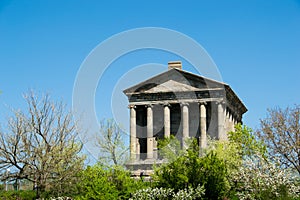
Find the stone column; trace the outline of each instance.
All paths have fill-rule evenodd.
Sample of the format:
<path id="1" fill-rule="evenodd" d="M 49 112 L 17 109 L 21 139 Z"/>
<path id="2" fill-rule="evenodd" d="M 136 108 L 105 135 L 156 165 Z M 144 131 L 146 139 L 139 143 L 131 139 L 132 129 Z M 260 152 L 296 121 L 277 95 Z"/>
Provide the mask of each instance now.
<path id="1" fill-rule="evenodd" d="M 147 159 L 152 159 L 153 157 L 153 109 L 152 111 L 153 106 L 152 105 L 148 105 L 147 108 Z"/>
<path id="2" fill-rule="evenodd" d="M 230 121 L 231 131 L 235 131 L 234 125 L 235 126 L 233 118 L 233 115 L 230 111 L 229 119 L 230 117 Z"/>
<path id="3" fill-rule="evenodd" d="M 228 108 L 226 108 L 224 109 L 225 115 L 225 122 L 224 127 L 226 134 L 229 130 L 229 124 L 228 126 L 229 122 L 229 113 Z"/>
<path id="4" fill-rule="evenodd" d="M 235 114 L 233 117 L 233 122 L 235 126 L 237 123 L 237 119 Z"/>
<path id="5" fill-rule="evenodd" d="M 166 138 L 170 137 L 170 127 L 171 129 L 170 124 L 170 109 L 169 105 L 170 106 L 169 104 L 165 104 L 164 107 L 164 137 Z"/>
<path id="6" fill-rule="evenodd" d="M 225 133 L 224 127 L 225 119 L 225 115 L 223 106 L 223 102 L 218 102 L 218 138 L 219 140 L 223 140 L 225 137 L 225 135 L 224 131 Z"/>
<path id="7" fill-rule="evenodd" d="M 200 148 L 206 148 L 207 142 L 207 135 L 206 118 L 206 108 L 204 103 L 201 103 L 200 106 Z"/>
<path id="8" fill-rule="evenodd" d="M 137 161 L 140 160 L 140 141 L 139 140 L 141 139 L 137 138 L 136 141 L 136 153 L 137 151 L 136 155 L 136 159 Z"/>
<path id="9" fill-rule="evenodd" d="M 156 161 L 158 158 L 158 143 L 156 139 L 155 138 L 154 136 L 153 138 L 153 157 Z"/>
<path id="10" fill-rule="evenodd" d="M 224 108 L 224 119 L 225 117 L 224 122 L 224 138 L 222 139 L 228 140 L 228 132 L 232 130 L 230 130 L 231 126 L 230 128 L 229 114 L 229 110 L 225 105 Z"/>
<path id="11" fill-rule="evenodd" d="M 128 108 L 130 108 L 130 158 L 132 161 L 136 160 L 137 151 L 136 150 L 137 143 L 136 134 L 136 112 L 135 107 L 136 106 L 132 105 Z"/>
<path id="12" fill-rule="evenodd" d="M 186 143 L 185 143 L 187 138 L 189 138 L 189 114 L 188 105 L 187 103 L 183 103 L 182 106 L 182 117 L 183 133 L 183 139 L 182 137 L 183 148 L 187 148 Z"/>

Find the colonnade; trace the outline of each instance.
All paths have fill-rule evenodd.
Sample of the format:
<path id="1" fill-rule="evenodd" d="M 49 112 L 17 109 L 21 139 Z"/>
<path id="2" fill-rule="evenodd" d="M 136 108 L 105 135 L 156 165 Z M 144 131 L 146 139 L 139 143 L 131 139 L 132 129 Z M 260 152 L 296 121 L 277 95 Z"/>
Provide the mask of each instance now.
<path id="1" fill-rule="evenodd" d="M 223 140 L 227 140 L 227 131 L 234 131 L 234 126 L 238 121 L 229 109 L 228 110 L 223 102 L 217 102 L 217 139 Z M 137 136 L 137 126 L 136 105 L 130 105 L 130 156 L 131 160 L 139 160 L 140 149 L 139 142 Z M 146 159 L 154 159 L 155 155 L 154 150 L 158 149 L 157 148 L 157 144 L 153 135 L 153 104 L 145 105 L 147 108 L 147 152 Z M 207 142 L 207 103 L 202 101 L 199 105 L 199 112 L 200 138 L 199 142 L 200 148 L 206 148 Z M 182 134 L 182 140 L 183 148 L 187 148 L 185 144 L 186 139 L 190 137 L 189 134 L 189 103 L 181 103 Z M 170 137 L 171 133 L 171 112 L 169 103 L 165 103 L 163 108 L 164 118 L 163 122 L 164 126 L 164 137 L 166 138 Z"/>

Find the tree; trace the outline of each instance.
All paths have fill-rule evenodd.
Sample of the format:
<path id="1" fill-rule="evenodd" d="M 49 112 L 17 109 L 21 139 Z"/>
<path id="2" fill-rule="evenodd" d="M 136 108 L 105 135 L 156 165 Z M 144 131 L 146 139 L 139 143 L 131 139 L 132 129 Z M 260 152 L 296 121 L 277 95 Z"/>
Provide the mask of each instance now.
<path id="1" fill-rule="evenodd" d="M 254 155 L 258 153 L 263 156 L 267 153 L 266 151 L 266 147 L 264 143 L 256 138 L 255 137 L 253 133 L 253 130 L 245 125 L 241 125 L 239 122 L 235 127 L 235 131 L 229 132 L 228 135 L 229 141 L 231 144 L 235 144 L 235 147 L 238 152 L 237 152 L 241 158 L 241 159 Z"/>
<path id="2" fill-rule="evenodd" d="M 300 194 L 300 190 L 299 177 L 295 176 L 296 175 L 290 171 L 292 170 L 285 170 L 280 167 L 278 162 L 271 161 L 263 157 L 258 153 L 258 154 L 245 158 L 243 165 L 239 169 L 235 171 L 230 180 L 232 185 L 233 190 L 235 190 L 235 196 L 242 200 L 245 199 L 249 200 L 264 199 L 286 199 L 284 200 L 299 198 Z"/>
<path id="3" fill-rule="evenodd" d="M 271 158 L 275 159 L 279 159 L 282 166 L 287 168 L 291 167 L 297 171 L 300 175 L 300 105 L 296 105 L 293 107 L 288 107 L 284 109 L 278 108 L 272 109 L 268 109 L 267 116 L 266 118 L 261 120 L 261 127 L 258 133 L 258 137 L 263 140 L 267 147 Z"/>
<path id="4" fill-rule="evenodd" d="M 174 135 L 170 135 L 170 137 L 159 139 L 158 141 L 159 155 L 165 160 L 169 162 L 175 161 L 180 156 L 184 155 L 187 152 L 181 147 L 181 143 Z M 185 141 L 187 145 L 188 144 L 192 142 L 188 139 Z"/>
<path id="5" fill-rule="evenodd" d="M 179 155 L 176 160 L 174 160 L 155 169 L 154 179 L 157 185 L 157 187 L 170 188 L 174 189 L 174 192 L 190 188 L 190 187 L 195 189 L 200 186 L 204 186 L 205 192 L 204 198 L 208 199 L 222 199 L 226 194 L 229 190 L 229 183 L 227 179 L 228 175 L 227 171 L 227 167 L 224 160 L 220 159 L 215 151 L 211 150 L 207 152 L 204 156 L 199 157 L 199 153 L 198 142 L 194 139 L 187 150 L 183 155 Z"/>
<path id="6" fill-rule="evenodd" d="M 125 164 L 127 157 L 128 151 L 128 147 L 125 146 L 124 141 L 124 133 L 118 124 L 112 119 L 107 119 L 109 120 L 102 120 L 100 123 L 100 134 L 98 138 L 97 139 L 97 144 L 100 149 L 100 155 L 99 161 L 109 165 L 113 164 L 114 165 L 121 165 Z"/>
<path id="7" fill-rule="evenodd" d="M 14 179 L 26 179 L 34 183 L 38 196 L 40 191 L 44 191 L 51 188 L 57 192 L 64 192 L 70 188 L 70 183 L 76 181 L 76 175 L 83 167 L 85 156 L 80 154 L 82 144 L 76 140 L 77 132 L 73 121 L 71 112 L 66 111 L 65 105 L 61 102 L 55 102 L 51 100 L 49 95 L 44 95 L 41 99 L 32 92 L 23 97 L 27 104 L 27 111 L 23 112 L 19 110 L 13 110 L 13 114 L 8 121 L 8 125 L 0 134 L 0 168 L 3 172 L 10 168 L 12 173 L 8 175 Z"/>
<path id="8" fill-rule="evenodd" d="M 167 138 L 159 141 L 159 146 L 161 149 L 162 156 L 166 157 L 169 163 L 156 169 L 154 178 L 157 182 L 157 186 L 174 189 L 175 192 L 190 187 L 195 188 L 200 185 L 204 186 L 206 199 L 221 199 L 224 197 L 234 196 L 236 192 L 233 179 L 236 178 L 236 175 L 244 165 L 244 161 L 249 158 L 251 158 L 257 154 L 265 156 L 266 148 L 262 142 L 256 139 L 251 129 L 244 125 L 236 124 L 234 132 L 228 132 L 228 141 L 213 140 L 209 139 L 207 147 L 199 152 L 198 143 L 192 140 L 187 151 L 180 149 L 180 142 L 173 137 Z M 244 183 L 238 183 L 244 185 Z"/>

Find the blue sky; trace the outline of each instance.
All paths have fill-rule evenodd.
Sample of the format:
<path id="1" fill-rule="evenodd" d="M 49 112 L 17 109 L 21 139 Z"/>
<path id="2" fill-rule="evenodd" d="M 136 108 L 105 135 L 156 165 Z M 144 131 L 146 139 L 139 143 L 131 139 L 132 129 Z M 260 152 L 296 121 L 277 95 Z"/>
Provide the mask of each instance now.
<path id="1" fill-rule="evenodd" d="M 115 34 L 134 28 L 149 27 L 162 27 L 178 31 L 192 38 L 204 47 L 218 67 L 224 82 L 228 83 L 243 101 L 249 110 L 244 117 L 244 123 L 253 128 L 259 127 L 259 119 L 265 117 L 267 108 L 272 108 L 276 106 L 284 107 L 300 102 L 300 1 L 293 0 L 245 1 L 140 1 L 105 1 L 53 0 L 45 1 L 33 0 L 29 1 L 21 0 L 0 0 L 0 67 L 1 71 L 0 86 L 0 124 L 5 123 L 5 118 L 9 113 L 7 105 L 16 108 L 25 108 L 21 95 L 29 89 L 33 89 L 40 92 L 49 92 L 55 99 L 62 99 L 71 107 L 73 86 L 78 71 L 83 61 L 98 44 Z M 112 92 L 126 73 L 136 67 L 145 63 L 159 63 L 166 65 L 169 60 L 179 59 L 175 55 L 157 50 L 144 50 L 126 55 L 115 61 L 100 80 L 96 94 L 96 114 L 99 119 L 112 117 Z M 137 77 L 136 81 L 160 72 L 162 68 L 156 69 L 147 67 L 147 73 Z M 193 71 L 193 67 L 183 60 L 184 70 Z M 129 125 L 124 122 L 123 126 Z"/>

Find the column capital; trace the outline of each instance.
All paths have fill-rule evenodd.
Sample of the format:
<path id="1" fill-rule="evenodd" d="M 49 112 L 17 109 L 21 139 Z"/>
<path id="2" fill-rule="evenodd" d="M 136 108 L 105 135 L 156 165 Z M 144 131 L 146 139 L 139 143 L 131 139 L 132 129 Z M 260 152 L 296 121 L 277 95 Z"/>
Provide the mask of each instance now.
<path id="1" fill-rule="evenodd" d="M 189 103 L 185 102 L 180 102 L 180 106 L 182 107 L 185 106 L 189 106 Z"/>
<path id="2" fill-rule="evenodd" d="M 170 103 L 166 102 L 162 104 L 164 107 L 171 107 Z"/>
<path id="3" fill-rule="evenodd" d="M 132 104 L 129 104 L 128 107 L 128 109 L 135 108 L 136 108 L 136 105 Z"/>
<path id="4" fill-rule="evenodd" d="M 205 102 L 201 101 L 197 103 L 200 105 L 207 105 L 207 104 L 206 100 Z"/>
<path id="5" fill-rule="evenodd" d="M 148 108 L 153 108 L 153 104 L 146 104 L 145 107 Z"/>
<path id="6" fill-rule="evenodd" d="M 222 104 L 220 105 L 225 105 L 226 101 L 225 103 L 225 100 L 217 100 L 219 101 L 215 101 L 216 106 L 217 105 Z"/>

